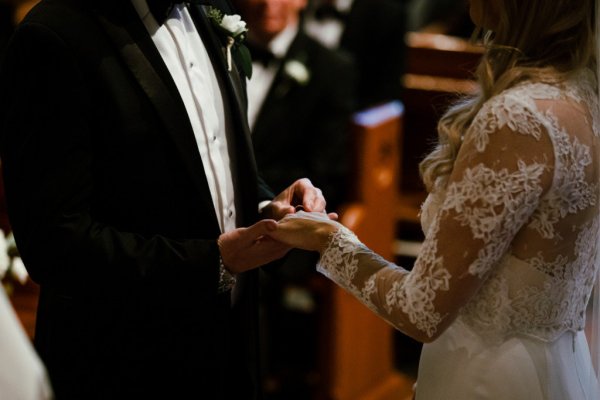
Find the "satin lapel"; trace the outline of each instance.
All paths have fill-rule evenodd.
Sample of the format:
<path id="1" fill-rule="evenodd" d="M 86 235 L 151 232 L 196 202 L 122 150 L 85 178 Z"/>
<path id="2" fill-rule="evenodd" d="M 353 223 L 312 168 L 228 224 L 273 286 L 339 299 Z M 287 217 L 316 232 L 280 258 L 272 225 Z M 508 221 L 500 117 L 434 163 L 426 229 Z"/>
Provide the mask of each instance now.
<path id="1" fill-rule="evenodd" d="M 133 74 L 135 78 L 154 106 L 168 133 L 172 138 L 193 181 L 199 190 L 207 206 L 213 207 L 207 180 L 194 135 L 185 107 L 175 84 L 170 75 L 168 70 L 141 21 L 136 14 L 132 6 L 130 12 L 118 16 L 98 14 L 99 21 L 119 51 L 124 62 Z M 118 18 L 117 22 L 112 18 Z"/>

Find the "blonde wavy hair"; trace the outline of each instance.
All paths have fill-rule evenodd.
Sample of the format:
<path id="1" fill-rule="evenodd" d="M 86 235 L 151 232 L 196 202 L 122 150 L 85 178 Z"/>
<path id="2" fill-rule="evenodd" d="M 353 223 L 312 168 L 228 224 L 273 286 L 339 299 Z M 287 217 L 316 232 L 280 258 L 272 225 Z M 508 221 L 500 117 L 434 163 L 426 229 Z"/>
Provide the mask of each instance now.
<path id="1" fill-rule="evenodd" d="M 480 88 L 476 94 L 461 100 L 449 108 L 438 124 L 438 143 L 434 150 L 420 163 L 420 173 L 426 188 L 430 192 L 440 187 L 445 187 L 462 143 L 462 137 L 485 102 L 493 96 L 523 81 L 556 83 L 565 79 L 576 70 L 588 67 L 595 71 L 596 63 L 594 29 L 594 0 L 502 0 L 495 27 L 494 32 L 487 32 L 484 38 L 485 52 L 475 74 Z M 478 0 L 488 7 L 488 0 Z"/>

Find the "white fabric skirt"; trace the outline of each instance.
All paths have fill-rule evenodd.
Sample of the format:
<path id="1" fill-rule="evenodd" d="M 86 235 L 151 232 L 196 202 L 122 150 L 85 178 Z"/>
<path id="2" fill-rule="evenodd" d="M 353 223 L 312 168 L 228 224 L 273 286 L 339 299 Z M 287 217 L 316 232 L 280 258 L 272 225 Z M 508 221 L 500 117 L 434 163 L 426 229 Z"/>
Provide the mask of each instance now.
<path id="1" fill-rule="evenodd" d="M 514 337 L 500 344 L 492 345 L 484 341 L 464 324 L 459 319 L 434 342 L 424 345 L 419 366 L 416 400 L 471 400 L 476 399 L 505 400 L 600 400 L 600 392 L 598 383 L 592 364 L 587 341 L 584 332 L 566 332 L 554 342 L 548 343 L 528 337 Z"/>

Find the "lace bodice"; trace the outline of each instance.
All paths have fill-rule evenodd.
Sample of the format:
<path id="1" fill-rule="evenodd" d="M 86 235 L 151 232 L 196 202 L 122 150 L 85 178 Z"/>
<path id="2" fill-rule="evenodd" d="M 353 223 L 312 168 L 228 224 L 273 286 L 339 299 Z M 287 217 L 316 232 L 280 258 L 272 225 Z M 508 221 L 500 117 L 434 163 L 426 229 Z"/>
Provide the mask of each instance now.
<path id="1" fill-rule="evenodd" d="M 431 341 L 457 318 L 487 339 L 500 341 L 510 335 L 519 334 L 551 341 L 567 330 L 576 331 L 584 327 L 586 305 L 591 293 L 596 272 L 599 231 L 600 113 L 593 74 L 586 69 L 561 86 L 527 82 L 511 88 L 489 100 L 482 108 L 465 134 L 461 149 L 446 187 L 430 195 L 422 207 L 422 224 L 426 237 L 411 273 L 383 259 L 364 246 L 351 232 L 344 228 L 334 234 L 318 265 L 318 270 L 351 292 L 364 303 L 400 330 L 424 341 Z"/>

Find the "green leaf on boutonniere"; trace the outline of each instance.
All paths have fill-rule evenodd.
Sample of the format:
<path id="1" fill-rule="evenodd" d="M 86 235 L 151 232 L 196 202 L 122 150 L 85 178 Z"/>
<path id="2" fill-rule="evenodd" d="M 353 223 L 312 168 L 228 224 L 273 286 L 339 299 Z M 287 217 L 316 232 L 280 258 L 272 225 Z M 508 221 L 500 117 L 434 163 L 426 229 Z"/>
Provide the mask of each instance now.
<path id="1" fill-rule="evenodd" d="M 243 72 L 249 80 L 252 76 L 252 61 L 250 52 L 246 46 L 242 44 L 237 46 L 236 56 L 237 55 L 239 59 L 239 64 L 241 67 Z"/>

